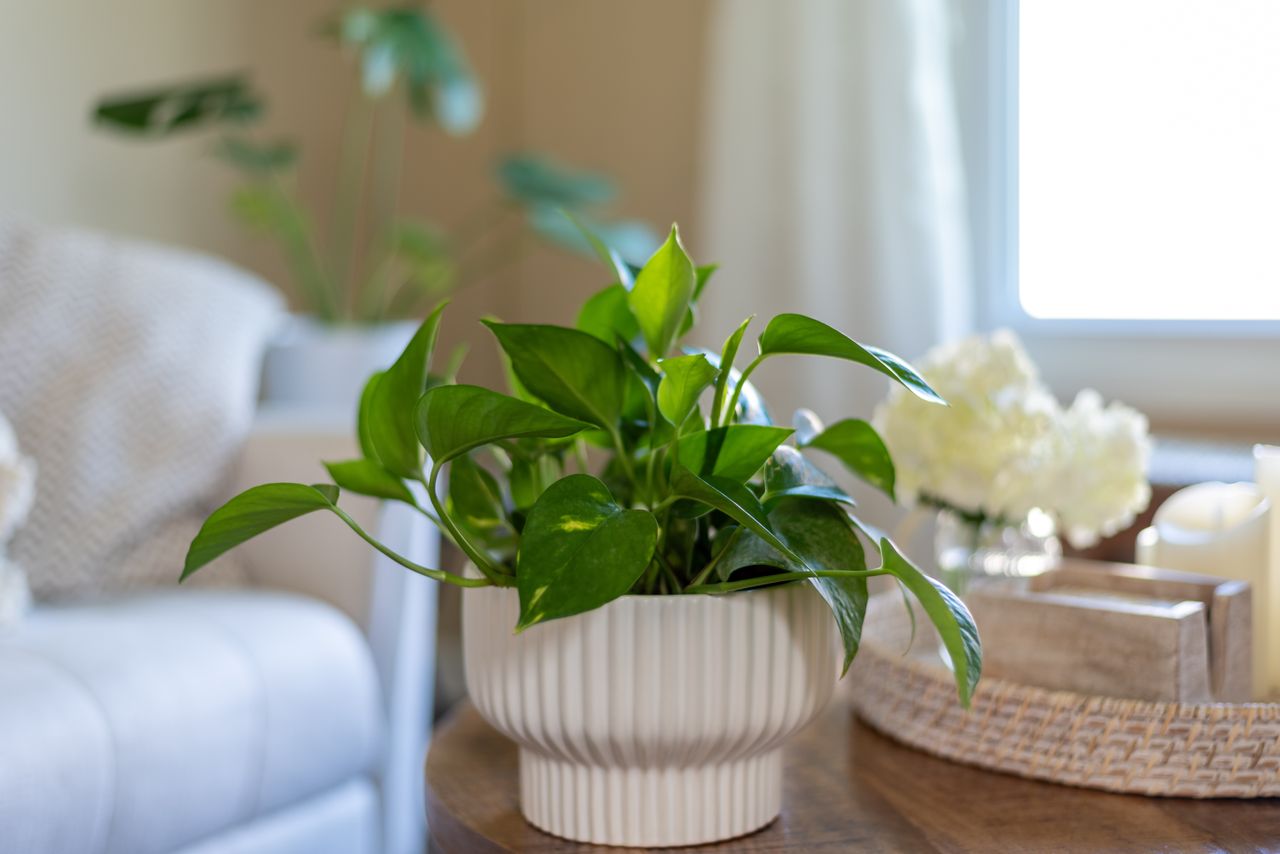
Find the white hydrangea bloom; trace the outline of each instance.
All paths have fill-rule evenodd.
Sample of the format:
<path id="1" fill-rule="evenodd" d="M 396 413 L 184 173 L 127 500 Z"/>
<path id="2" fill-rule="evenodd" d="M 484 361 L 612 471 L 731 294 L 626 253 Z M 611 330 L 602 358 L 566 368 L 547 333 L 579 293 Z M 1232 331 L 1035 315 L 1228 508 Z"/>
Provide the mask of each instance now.
<path id="1" fill-rule="evenodd" d="M 951 404 L 947 408 L 924 402 L 897 386 L 873 415 L 873 424 L 891 452 L 897 471 L 897 493 L 905 503 L 912 504 L 923 494 L 959 510 L 1020 522 L 1038 502 L 1036 473 L 1041 471 L 1052 448 L 1052 436 L 1058 408 L 1055 399 L 1041 386 L 1034 366 L 1013 332 L 1001 331 L 988 337 L 976 336 L 932 349 L 916 366 L 928 383 Z"/>
<path id="2" fill-rule="evenodd" d="M 1150 499 L 1147 471 L 1151 449 L 1144 416 L 1118 402 L 1105 407 L 1097 391 L 1082 392 L 1065 412 L 1039 379 L 1034 366 L 1015 335 L 1002 330 L 988 337 L 977 336 L 933 349 L 916 365 L 924 377 L 951 405 L 947 408 L 927 404 L 900 388 L 894 388 L 876 411 L 872 422 L 890 450 L 896 466 L 898 495 L 909 505 L 925 495 L 956 510 L 1019 523 L 1036 507 L 1052 515 L 1072 544 L 1080 548 L 1126 527 Z"/>
<path id="3" fill-rule="evenodd" d="M 1046 490 L 1052 490 L 1054 511 L 1062 532 L 1075 548 L 1086 547 L 1129 526 L 1139 512 L 1147 506 L 1151 493 L 1147 475 L 1151 451 L 1147 419 L 1139 412 L 1118 402 L 1106 406 L 1098 392 L 1090 389 L 1079 393 L 1070 408 L 1063 413 L 1057 435 L 1057 465 L 1047 473 Z"/>

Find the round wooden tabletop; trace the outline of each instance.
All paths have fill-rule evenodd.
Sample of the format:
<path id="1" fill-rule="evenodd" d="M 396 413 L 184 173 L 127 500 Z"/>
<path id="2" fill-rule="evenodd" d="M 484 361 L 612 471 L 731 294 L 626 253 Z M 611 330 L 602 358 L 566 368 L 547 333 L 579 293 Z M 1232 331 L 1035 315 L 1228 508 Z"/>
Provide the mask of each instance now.
<path id="1" fill-rule="evenodd" d="M 953 764 L 896 744 L 857 722 L 845 708 L 836 705 L 787 745 L 783 814 L 759 833 L 715 846 L 680 849 L 689 851 L 850 852 L 1000 852 L 1280 851 L 1280 799 L 1199 801 L 1115 795 L 1030 781 Z M 470 704 L 463 703 L 435 733 L 426 766 L 427 815 L 435 850 L 447 854 L 507 851 L 557 852 L 620 851 L 572 843 L 544 834 L 524 822 L 518 808 L 517 754 L 514 745 L 486 724 Z"/>

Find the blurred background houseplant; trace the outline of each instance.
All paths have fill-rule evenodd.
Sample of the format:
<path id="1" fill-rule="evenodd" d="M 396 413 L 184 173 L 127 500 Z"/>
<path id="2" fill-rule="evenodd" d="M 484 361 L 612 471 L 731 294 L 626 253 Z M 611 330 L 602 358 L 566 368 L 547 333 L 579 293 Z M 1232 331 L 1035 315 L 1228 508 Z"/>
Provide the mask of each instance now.
<path id="1" fill-rule="evenodd" d="M 204 130 L 218 133 L 209 152 L 232 167 L 242 180 L 229 199 L 230 212 L 243 226 L 274 241 L 289 274 L 280 284 L 298 311 L 265 356 L 263 393 L 264 401 L 342 407 L 351 405 L 369 372 L 390 364 L 412 334 L 422 310 L 456 288 L 494 276 L 526 251 L 531 236 L 570 250 L 591 251 L 581 232 L 561 213 L 566 210 L 633 264 L 641 264 L 657 244 L 655 233 L 638 221 L 606 221 L 598 212 L 615 194 L 613 182 L 602 174 L 571 170 L 532 152 L 503 155 L 493 170 L 494 197 L 466 212 L 453 230 L 402 212 L 401 191 L 406 155 L 405 124 L 411 120 L 459 138 L 473 134 L 485 113 L 484 93 L 459 41 L 428 7 L 410 5 L 384 9 L 353 7 L 324 20 L 319 33 L 351 54 L 359 80 L 345 107 L 330 205 L 307 205 L 298 186 L 299 145 L 293 139 L 270 137 L 255 130 L 266 111 L 266 100 L 248 74 L 230 74 L 110 95 L 97 102 L 92 118 L 105 129 L 140 138 L 157 139 Z M 452 168 L 448 162 L 433 162 L 435 170 Z"/>

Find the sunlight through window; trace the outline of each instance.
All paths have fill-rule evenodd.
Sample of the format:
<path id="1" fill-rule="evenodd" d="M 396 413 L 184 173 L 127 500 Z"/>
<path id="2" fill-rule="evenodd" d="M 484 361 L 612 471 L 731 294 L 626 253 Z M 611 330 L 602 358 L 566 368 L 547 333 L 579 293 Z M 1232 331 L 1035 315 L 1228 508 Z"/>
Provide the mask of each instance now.
<path id="1" fill-rule="evenodd" d="M 1019 295 L 1026 313 L 1041 319 L 1280 320 L 1280 3 L 1275 0 L 1086 0 L 1071 3 L 1022 2 L 1019 11 Z"/>

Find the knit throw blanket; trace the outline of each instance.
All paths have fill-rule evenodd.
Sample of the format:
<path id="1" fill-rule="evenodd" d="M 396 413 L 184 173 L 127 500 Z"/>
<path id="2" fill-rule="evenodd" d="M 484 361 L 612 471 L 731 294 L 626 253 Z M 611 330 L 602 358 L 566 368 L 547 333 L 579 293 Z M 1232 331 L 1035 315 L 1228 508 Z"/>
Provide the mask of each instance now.
<path id="1" fill-rule="evenodd" d="M 8 415 L 24 453 L 35 459 L 40 483 L 28 520 L 8 547 L 8 556 L 24 568 L 36 599 L 96 593 L 138 585 L 176 582 L 187 545 L 218 497 L 253 415 L 261 354 L 281 308 L 276 294 L 246 273 L 206 256 L 84 232 L 48 230 L 24 223 L 0 220 L 0 411 Z M 217 573 L 223 581 L 234 581 L 237 568 L 229 563 Z"/>

